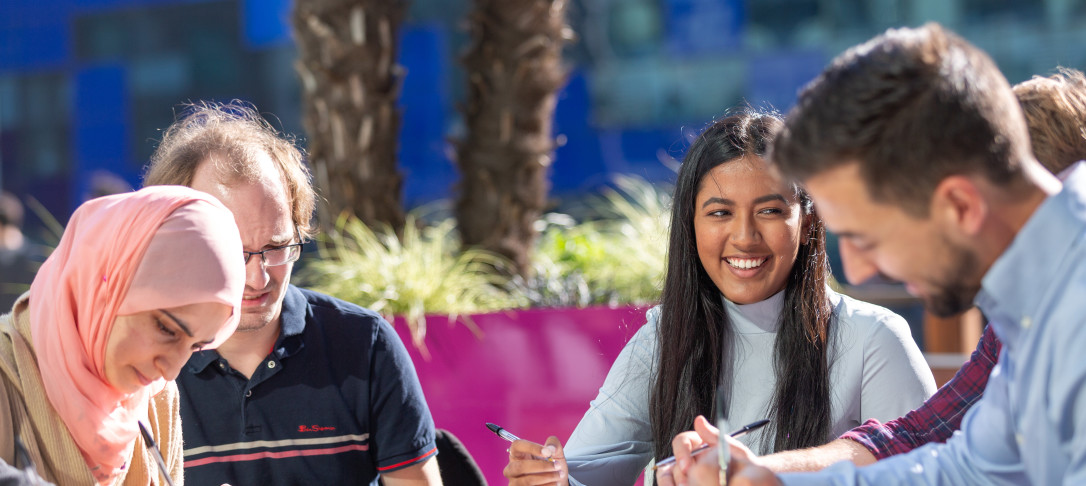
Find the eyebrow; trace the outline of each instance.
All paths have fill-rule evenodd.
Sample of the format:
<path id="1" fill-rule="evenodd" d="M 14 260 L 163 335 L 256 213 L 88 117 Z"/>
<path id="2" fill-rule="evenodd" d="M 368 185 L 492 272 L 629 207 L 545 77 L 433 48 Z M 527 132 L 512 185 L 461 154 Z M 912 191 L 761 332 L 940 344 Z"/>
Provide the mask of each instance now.
<path id="1" fill-rule="evenodd" d="M 788 201 L 780 194 L 768 194 L 754 199 L 753 204 L 760 204 L 772 201 L 778 201 L 788 205 Z M 702 206 L 703 208 L 712 204 L 736 205 L 734 201 L 729 199 L 716 197 L 712 197 L 705 201 Z"/>
<path id="2" fill-rule="evenodd" d="M 272 239 L 266 247 L 280 247 L 285 246 L 291 244 L 294 239 L 294 235 L 292 234 L 285 237 L 276 237 Z"/>
<path id="3" fill-rule="evenodd" d="M 163 309 L 158 310 L 169 317 L 184 333 L 190 337 L 194 337 L 194 336 L 190 329 L 178 318 L 167 311 Z"/>

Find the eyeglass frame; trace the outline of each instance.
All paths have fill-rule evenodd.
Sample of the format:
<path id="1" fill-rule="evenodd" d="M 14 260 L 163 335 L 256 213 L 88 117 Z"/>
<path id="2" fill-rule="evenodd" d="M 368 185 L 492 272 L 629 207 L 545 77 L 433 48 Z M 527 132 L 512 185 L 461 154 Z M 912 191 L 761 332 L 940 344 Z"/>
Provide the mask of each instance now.
<path id="1" fill-rule="evenodd" d="M 299 229 L 295 225 L 295 238 L 297 242 L 253 252 L 243 250 L 245 266 L 248 264 L 253 256 L 260 255 L 260 262 L 262 266 L 267 267 L 279 266 L 298 261 L 301 255 L 301 248 L 304 244 L 301 238 Z M 299 249 L 296 257 L 275 265 L 269 265 L 267 262 L 266 253 L 283 250 L 288 250 L 296 245 Z"/>

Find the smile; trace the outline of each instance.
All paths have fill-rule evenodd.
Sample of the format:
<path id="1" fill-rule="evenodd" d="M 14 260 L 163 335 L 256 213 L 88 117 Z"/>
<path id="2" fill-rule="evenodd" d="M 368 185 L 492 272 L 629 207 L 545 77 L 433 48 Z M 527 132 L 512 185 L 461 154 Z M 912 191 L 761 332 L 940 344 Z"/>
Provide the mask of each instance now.
<path id="1" fill-rule="evenodd" d="M 262 293 L 257 295 L 244 295 L 242 305 L 244 307 L 251 307 L 260 306 L 264 305 L 267 301 L 269 293 Z"/>
<path id="2" fill-rule="evenodd" d="M 739 269 L 751 269 L 759 267 L 765 263 L 768 259 L 768 257 L 763 257 L 759 258 L 726 258 L 724 259 L 729 266 Z"/>

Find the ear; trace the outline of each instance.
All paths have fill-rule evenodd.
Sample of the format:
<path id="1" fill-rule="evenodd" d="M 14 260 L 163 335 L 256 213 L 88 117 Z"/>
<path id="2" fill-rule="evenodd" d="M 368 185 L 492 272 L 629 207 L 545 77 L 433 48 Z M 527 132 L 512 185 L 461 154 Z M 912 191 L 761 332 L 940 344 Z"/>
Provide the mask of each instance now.
<path id="1" fill-rule="evenodd" d="M 930 216 L 932 221 L 942 226 L 953 229 L 965 235 L 974 236 L 979 233 L 989 213 L 989 204 L 975 182 L 969 176 L 961 175 L 953 175 L 945 178 L 936 187 L 931 198 Z"/>

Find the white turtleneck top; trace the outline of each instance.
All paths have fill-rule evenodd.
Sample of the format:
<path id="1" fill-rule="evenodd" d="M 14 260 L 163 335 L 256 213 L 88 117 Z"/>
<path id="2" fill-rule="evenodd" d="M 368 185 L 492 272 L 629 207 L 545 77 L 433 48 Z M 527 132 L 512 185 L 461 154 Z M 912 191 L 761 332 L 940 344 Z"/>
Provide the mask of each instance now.
<path id="1" fill-rule="evenodd" d="M 825 438 L 828 442 L 871 417 L 884 421 L 897 418 L 916 407 L 936 391 L 934 379 L 903 318 L 882 307 L 828 291 L 838 317 L 831 338 L 830 367 L 831 393 L 831 435 Z M 653 451 L 648 405 L 657 355 L 656 329 L 661 309 L 655 307 L 646 313 L 647 322 L 629 341 L 614 363 L 596 397 L 565 446 L 571 484 L 630 486 L 652 459 Z M 739 305 L 724 299 L 731 324 L 736 331 L 736 363 L 727 423 L 733 429 L 767 417 L 774 390 L 773 348 L 784 297 L 783 290 L 763 302 Z M 772 451 L 772 442 L 763 429 L 738 439 L 759 454 Z"/>

